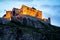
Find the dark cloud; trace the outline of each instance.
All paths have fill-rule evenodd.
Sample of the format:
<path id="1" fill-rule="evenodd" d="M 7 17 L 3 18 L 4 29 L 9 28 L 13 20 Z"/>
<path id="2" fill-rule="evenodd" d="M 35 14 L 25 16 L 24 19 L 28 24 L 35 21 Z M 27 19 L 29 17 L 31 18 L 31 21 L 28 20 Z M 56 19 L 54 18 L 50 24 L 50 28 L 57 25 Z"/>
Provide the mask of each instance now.
<path id="1" fill-rule="evenodd" d="M 52 7 L 49 5 L 41 5 L 41 7 Z"/>
<path id="2" fill-rule="evenodd" d="M 60 5 L 41 5 L 42 8 L 46 10 L 43 10 L 43 14 L 44 14 L 44 16 L 46 16 L 51 18 L 51 22 L 53 25 L 57 25 L 60 26 Z M 48 10 L 49 10 L 49 11 Z M 48 11 L 48 12 L 47 11 Z"/>
<path id="3" fill-rule="evenodd" d="M 54 6 L 48 5 L 41 5 L 42 8 L 53 10 L 53 13 L 54 11 L 56 15 L 58 13 L 59 15 L 60 11 L 60 5 L 52 5 Z"/>
<path id="4" fill-rule="evenodd" d="M 41 7 L 52 8 L 56 8 L 54 9 L 59 8 L 60 8 L 60 5 L 41 5 Z"/>

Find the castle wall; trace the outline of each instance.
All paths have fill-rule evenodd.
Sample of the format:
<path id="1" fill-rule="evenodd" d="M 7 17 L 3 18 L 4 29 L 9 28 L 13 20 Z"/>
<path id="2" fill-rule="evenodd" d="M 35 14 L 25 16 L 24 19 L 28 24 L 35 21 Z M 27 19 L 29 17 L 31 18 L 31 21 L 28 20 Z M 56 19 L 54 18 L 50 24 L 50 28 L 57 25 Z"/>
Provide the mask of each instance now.
<path id="1" fill-rule="evenodd" d="M 28 15 L 39 18 L 40 19 L 42 19 L 42 11 L 37 10 L 32 8 L 26 7 L 28 6 L 23 5 L 21 9 L 22 9 L 22 13 L 25 15 Z"/>
<path id="2" fill-rule="evenodd" d="M 11 14 L 12 16 L 11 11 L 6 11 L 6 15 L 7 16 L 3 17 L 9 20 L 11 20 Z"/>
<path id="3" fill-rule="evenodd" d="M 46 19 L 47 18 L 43 18 L 43 21 L 49 24 L 51 23 L 50 18 Z"/>
<path id="4" fill-rule="evenodd" d="M 6 18 L 10 20 L 11 18 L 11 16 L 16 16 L 20 14 L 32 16 L 37 18 L 42 19 L 42 11 L 36 10 L 35 8 L 31 8 L 24 5 L 23 4 L 21 9 L 15 8 L 12 9 L 12 11 L 6 11 L 6 16 L 3 18 Z"/>
<path id="5" fill-rule="evenodd" d="M 37 16 L 38 14 L 37 18 L 42 19 L 42 11 L 39 11 L 38 9 Z"/>

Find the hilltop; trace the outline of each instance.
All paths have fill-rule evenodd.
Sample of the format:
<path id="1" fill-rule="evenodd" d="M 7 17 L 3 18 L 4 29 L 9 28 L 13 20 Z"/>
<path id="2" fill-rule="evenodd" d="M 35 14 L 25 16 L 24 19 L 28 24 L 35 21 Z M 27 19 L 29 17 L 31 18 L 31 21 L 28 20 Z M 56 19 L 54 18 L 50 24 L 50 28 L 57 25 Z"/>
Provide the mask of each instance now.
<path id="1" fill-rule="evenodd" d="M 6 14 L 1 18 L 0 19 L 0 40 L 59 40 L 60 38 L 60 28 L 51 24 L 50 21 L 51 21 L 50 18 L 46 19 L 45 17 L 43 20 L 42 15 L 42 11 L 36 10 L 38 9 L 28 7 L 24 5 L 23 5 L 21 9 L 15 8 L 14 7 L 12 11 L 6 11 Z"/>

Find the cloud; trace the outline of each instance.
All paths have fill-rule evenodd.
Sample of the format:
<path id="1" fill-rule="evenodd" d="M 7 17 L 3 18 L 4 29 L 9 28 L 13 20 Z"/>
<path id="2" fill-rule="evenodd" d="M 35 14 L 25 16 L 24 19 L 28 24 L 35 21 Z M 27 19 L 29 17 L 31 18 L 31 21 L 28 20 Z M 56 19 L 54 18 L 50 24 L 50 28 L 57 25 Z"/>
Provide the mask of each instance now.
<path id="1" fill-rule="evenodd" d="M 11 1 L 17 1 L 26 2 L 30 2 L 34 0 L 0 0 L 0 2 Z"/>
<path id="2" fill-rule="evenodd" d="M 15 0 L 18 1 L 23 1 L 21 2 L 25 1 L 26 2 L 30 2 L 34 0 Z"/>
<path id="3" fill-rule="evenodd" d="M 56 16 L 58 15 L 54 16 L 51 18 L 51 24 L 55 25 L 60 26 L 60 16 Z"/>
<path id="4" fill-rule="evenodd" d="M 51 24 L 60 26 L 60 5 L 42 5 L 40 6 L 42 11 L 43 11 L 43 16 L 48 17 L 52 18 L 51 19 Z"/>
<path id="5" fill-rule="evenodd" d="M 54 6 L 48 5 L 41 5 L 41 7 L 43 11 L 47 12 L 47 10 L 50 14 L 53 13 L 51 14 L 56 15 L 58 13 L 59 15 L 60 11 L 60 5 L 52 5 Z M 45 10 L 43 10 L 43 9 L 44 9 Z"/>

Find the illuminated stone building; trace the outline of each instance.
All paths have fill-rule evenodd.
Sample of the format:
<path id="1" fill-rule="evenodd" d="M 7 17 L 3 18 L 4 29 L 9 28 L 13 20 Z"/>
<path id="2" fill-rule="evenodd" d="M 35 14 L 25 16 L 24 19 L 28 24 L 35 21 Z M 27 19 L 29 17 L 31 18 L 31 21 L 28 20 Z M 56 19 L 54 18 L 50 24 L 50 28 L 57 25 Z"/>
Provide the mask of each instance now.
<path id="1" fill-rule="evenodd" d="M 36 10 L 35 8 L 31 8 L 24 5 L 23 5 L 21 9 L 23 11 L 21 13 L 25 15 L 27 15 L 39 18 L 40 19 L 42 19 L 42 11 Z"/>
<path id="2" fill-rule="evenodd" d="M 35 8 L 31 8 L 24 5 L 22 5 L 21 9 L 15 8 L 12 9 L 12 11 L 6 11 L 6 15 L 7 16 L 3 17 L 9 19 L 11 16 L 12 14 L 13 16 L 16 15 L 20 14 L 32 16 L 37 18 L 42 19 L 42 11 L 36 10 Z M 9 16 L 8 17 L 8 15 L 9 15 Z"/>
<path id="3" fill-rule="evenodd" d="M 50 24 L 50 21 L 49 20 L 45 18 L 46 19 L 42 19 L 42 11 L 38 10 L 33 7 L 31 8 L 24 5 L 21 5 L 23 6 L 19 9 L 17 8 L 13 8 L 12 11 L 6 11 L 6 15 L 3 17 L 9 20 L 11 20 L 12 15 L 13 16 L 22 15 L 20 14 L 25 15 L 26 15 L 38 18 L 40 20 L 47 21 L 45 22 L 49 21 Z"/>

